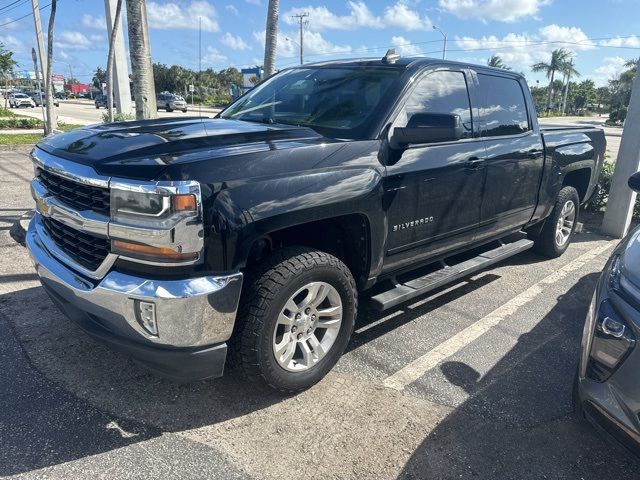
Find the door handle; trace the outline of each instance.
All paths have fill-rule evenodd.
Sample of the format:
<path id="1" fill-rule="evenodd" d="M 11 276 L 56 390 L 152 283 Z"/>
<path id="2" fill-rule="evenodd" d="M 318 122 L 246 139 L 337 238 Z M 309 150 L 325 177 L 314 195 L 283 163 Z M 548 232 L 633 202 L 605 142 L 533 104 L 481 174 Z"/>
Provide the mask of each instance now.
<path id="1" fill-rule="evenodd" d="M 478 170 L 484 168 L 485 162 L 485 160 L 477 157 L 472 157 L 465 163 L 465 168 L 471 170 Z"/>
<path id="2" fill-rule="evenodd" d="M 542 150 L 537 150 L 533 149 L 526 152 L 527 156 L 530 158 L 536 158 L 544 153 L 543 152 Z"/>

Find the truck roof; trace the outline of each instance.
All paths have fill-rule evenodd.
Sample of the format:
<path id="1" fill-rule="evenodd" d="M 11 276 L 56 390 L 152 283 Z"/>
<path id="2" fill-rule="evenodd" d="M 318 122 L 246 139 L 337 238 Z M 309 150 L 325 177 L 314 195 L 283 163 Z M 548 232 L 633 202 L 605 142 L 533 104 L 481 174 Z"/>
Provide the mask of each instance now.
<path id="1" fill-rule="evenodd" d="M 363 58 L 323 61 L 304 64 L 304 67 L 334 67 L 338 66 L 345 67 L 374 67 L 372 66 L 393 68 L 401 70 L 405 70 L 410 67 L 425 66 L 435 64 L 443 64 L 467 67 L 471 67 L 477 70 L 480 69 L 487 71 L 499 72 L 503 74 L 508 74 L 519 77 L 523 76 L 516 72 L 488 66 L 448 60 L 443 60 L 438 58 L 413 56 L 415 57 L 400 57 L 393 63 L 387 63 L 381 58 Z M 300 68 L 298 66 L 292 68 Z"/>

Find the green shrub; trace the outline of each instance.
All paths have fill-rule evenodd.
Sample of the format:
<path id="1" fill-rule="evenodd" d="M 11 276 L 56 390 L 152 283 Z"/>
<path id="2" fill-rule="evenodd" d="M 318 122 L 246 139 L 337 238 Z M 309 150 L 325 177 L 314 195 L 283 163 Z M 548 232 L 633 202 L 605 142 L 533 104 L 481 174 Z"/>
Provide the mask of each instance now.
<path id="1" fill-rule="evenodd" d="M 595 195 L 586 207 L 587 211 L 598 212 L 604 212 L 606 208 L 615 166 L 616 164 L 605 162 L 598 181 Z M 633 218 L 636 221 L 640 221 L 640 197 L 634 205 Z"/>
<path id="2" fill-rule="evenodd" d="M 115 113 L 114 111 L 113 117 L 113 121 L 115 122 L 119 122 L 130 121 L 135 120 L 135 115 L 131 114 L 119 113 Z M 108 112 L 104 112 L 102 115 L 103 122 L 105 123 L 109 123 L 109 119 Z"/>
<path id="3" fill-rule="evenodd" d="M 34 129 L 43 127 L 43 123 L 41 120 L 33 118 L 21 117 L 13 116 L 15 117 L 0 117 L 0 129 Z"/>

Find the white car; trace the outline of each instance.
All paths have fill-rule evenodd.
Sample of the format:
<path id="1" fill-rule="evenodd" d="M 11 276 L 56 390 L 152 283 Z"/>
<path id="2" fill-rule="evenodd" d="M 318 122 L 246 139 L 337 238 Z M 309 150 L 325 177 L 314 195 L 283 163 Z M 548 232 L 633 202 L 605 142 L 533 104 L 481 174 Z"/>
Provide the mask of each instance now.
<path id="1" fill-rule="evenodd" d="M 9 106 L 12 108 L 28 107 L 35 108 L 35 103 L 32 98 L 23 93 L 11 93 L 8 98 L 9 102 Z"/>

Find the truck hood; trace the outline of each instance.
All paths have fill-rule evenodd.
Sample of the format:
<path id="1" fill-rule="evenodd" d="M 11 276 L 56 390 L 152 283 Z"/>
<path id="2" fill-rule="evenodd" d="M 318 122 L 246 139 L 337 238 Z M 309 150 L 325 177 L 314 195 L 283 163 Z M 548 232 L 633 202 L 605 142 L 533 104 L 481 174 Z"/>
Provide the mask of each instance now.
<path id="1" fill-rule="evenodd" d="M 45 138 L 36 146 L 53 155 L 93 167 L 99 174 L 138 179 L 154 179 L 170 165 L 226 156 L 231 150 L 235 154 L 248 153 L 284 142 L 290 147 L 298 143 L 306 145 L 328 141 L 310 128 L 285 125 L 252 123 L 243 121 L 194 117 L 188 117 L 93 125 Z"/>

